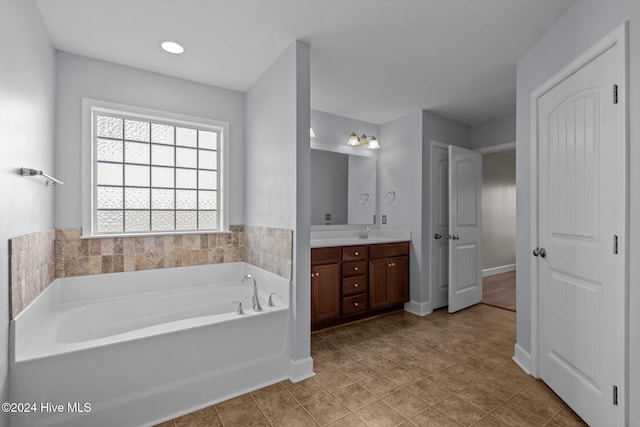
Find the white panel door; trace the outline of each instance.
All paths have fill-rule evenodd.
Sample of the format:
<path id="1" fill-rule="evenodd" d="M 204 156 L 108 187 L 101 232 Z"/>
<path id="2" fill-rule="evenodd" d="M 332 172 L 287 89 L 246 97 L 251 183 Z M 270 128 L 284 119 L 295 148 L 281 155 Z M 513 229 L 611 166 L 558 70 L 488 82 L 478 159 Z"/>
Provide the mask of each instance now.
<path id="1" fill-rule="evenodd" d="M 449 232 L 449 224 L 448 155 L 448 148 L 433 146 L 431 153 L 431 237 L 431 265 L 430 272 L 431 278 L 432 310 L 448 305 L 448 276 L 449 240 L 445 239 Z"/>
<path id="2" fill-rule="evenodd" d="M 482 157 L 480 153 L 449 145 L 449 236 L 449 269 L 448 312 L 454 312 L 481 302 L 482 298 L 481 251 L 482 219 Z"/>
<path id="3" fill-rule="evenodd" d="M 623 307 L 617 305 L 616 287 L 624 286 L 620 264 L 622 256 L 614 254 L 614 238 L 623 228 L 620 213 L 624 208 L 624 181 L 620 182 L 620 161 L 624 145 L 619 127 L 619 106 L 613 103 L 613 87 L 617 80 L 617 44 L 599 56 L 541 97 L 538 104 L 538 129 L 539 249 L 533 250 L 537 257 L 539 284 L 539 359 L 540 377 L 591 426 L 618 426 L 618 412 L 613 404 L 613 386 L 622 383 L 616 378 L 620 336 L 624 323 L 620 324 L 618 313 L 623 313 Z"/>

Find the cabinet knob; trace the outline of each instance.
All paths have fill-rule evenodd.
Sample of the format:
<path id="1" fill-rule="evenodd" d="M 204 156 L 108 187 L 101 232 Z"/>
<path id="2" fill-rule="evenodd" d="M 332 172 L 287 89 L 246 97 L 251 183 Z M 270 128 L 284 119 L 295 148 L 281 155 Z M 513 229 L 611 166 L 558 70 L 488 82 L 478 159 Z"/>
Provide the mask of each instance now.
<path id="1" fill-rule="evenodd" d="M 360 285 L 357 283 L 355 283 L 354 286 L 356 288 Z"/>
<path id="2" fill-rule="evenodd" d="M 359 252 L 357 251 L 353 254 L 356 256 L 360 255 L 359 254 Z"/>
<path id="3" fill-rule="evenodd" d="M 315 275 L 317 278 L 319 276 L 319 272 L 316 272 Z"/>
<path id="4" fill-rule="evenodd" d="M 389 268 L 393 266 L 392 265 L 390 262 L 388 265 Z"/>
<path id="5" fill-rule="evenodd" d="M 314 276 L 314 273 L 311 273 L 311 278 L 315 277 Z"/>
<path id="6" fill-rule="evenodd" d="M 392 264 L 392 265 L 394 268 L 396 264 L 395 263 L 394 261 Z"/>
<path id="7" fill-rule="evenodd" d="M 358 302 L 354 302 L 354 306 L 358 307 L 357 306 L 360 304 Z"/>
<path id="8" fill-rule="evenodd" d="M 354 271 L 358 271 L 359 268 L 358 267 L 354 267 Z"/>

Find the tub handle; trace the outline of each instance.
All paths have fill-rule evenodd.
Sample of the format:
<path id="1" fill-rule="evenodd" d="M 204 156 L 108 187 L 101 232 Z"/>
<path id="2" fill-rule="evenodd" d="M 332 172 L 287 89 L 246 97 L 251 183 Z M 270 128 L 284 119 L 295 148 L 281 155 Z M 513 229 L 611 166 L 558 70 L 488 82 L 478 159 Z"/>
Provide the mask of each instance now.
<path id="1" fill-rule="evenodd" d="M 244 312 L 242 306 L 242 302 L 240 301 L 232 301 L 229 303 L 234 304 L 238 304 L 238 306 L 236 310 L 236 314 L 239 315 L 244 315 Z"/>
<path id="2" fill-rule="evenodd" d="M 270 307 L 274 307 L 275 305 L 272 298 L 273 295 L 277 293 L 275 292 L 273 292 L 269 294 L 269 296 L 267 306 Z"/>

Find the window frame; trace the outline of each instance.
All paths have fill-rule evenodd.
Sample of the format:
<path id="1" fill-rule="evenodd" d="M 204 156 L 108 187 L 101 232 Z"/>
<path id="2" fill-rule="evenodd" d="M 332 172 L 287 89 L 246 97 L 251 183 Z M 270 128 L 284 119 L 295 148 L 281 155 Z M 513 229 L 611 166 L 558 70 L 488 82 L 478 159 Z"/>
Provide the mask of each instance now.
<path id="1" fill-rule="evenodd" d="M 181 234 L 201 234 L 224 233 L 229 231 L 228 213 L 229 203 L 229 151 L 227 147 L 229 136 L 229 122 L 223 121 L 116 103 L 86 98 L 82 98 L 82 238 L 91 238 L 166 235 Z M 219 133 L 218 144 L 219 169 L 218 174 L 218 229 L 149 231 L 129 231 L 102 233 L 97 233 L 97 208 L 96 204 L 97 194 L 97 138 L 94 134 L 95 118 L 96 113 L 100 114 L 122 116 L 128 118 L 160 123 L 175 126 L 181 126 L 213 131 Z"/>

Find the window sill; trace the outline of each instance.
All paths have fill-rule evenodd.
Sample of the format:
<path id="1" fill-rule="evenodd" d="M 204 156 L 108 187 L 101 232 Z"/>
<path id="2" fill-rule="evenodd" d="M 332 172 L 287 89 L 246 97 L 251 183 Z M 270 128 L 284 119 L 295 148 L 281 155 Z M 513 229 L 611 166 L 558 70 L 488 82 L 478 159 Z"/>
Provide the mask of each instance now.
<path id="1" fill-rule="evenodd" d="M 207 234 L 230 234 L 233 232 L 230 230 L 216 230 L 218 231 L 210 230 L 198 230 L 196 231 L 180 231 L 170 232 L 172 231 L 153 233 L 117 233 L 111 234 L 89 235 L 81 235 L 79 239 L 89 239 L 112 238 L 144 237 L 154 237 L 174 235 L 184 235 Z"/>

